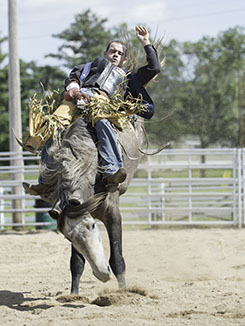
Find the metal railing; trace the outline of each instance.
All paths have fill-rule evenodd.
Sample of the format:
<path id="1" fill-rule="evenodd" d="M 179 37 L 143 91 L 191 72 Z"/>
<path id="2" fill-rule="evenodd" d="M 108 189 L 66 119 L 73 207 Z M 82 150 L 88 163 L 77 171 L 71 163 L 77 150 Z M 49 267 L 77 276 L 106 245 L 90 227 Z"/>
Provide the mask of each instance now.
<path id="1" fill-rule="evenodd" d="M 245 223 L 244 176 L 245 176 L 244 149 L 174 149 L 170 150 L 166 149 L 157 155 L 144 157 L 126 194 L 121 197 L 120 206 L 124 224 L 144 224 L 191 225 L 226 225 L 243 227 Z M 21 225 L 22 226 L 37 226 L 53 224 L 50 222 L 36 222 L 36 214 L 47 212 L 49 208 L 36 208 L 35 201 L 39 198 L 23 193 L 17 196 L 13 192 L 14 186 L 20 185 L 23 180 L 36 183 L 39 171 L 38 158 L 28 153 L 23 151 L 23 166 L 12 168 L 9 162 L 15 158 L 15 153 L 7 153 L 0 153 L 0 191 L 0 227 Z M 19 210 L 23 216 L 21 222 L 16 224 L 13 220 L 13 214 Z M 12 180 L 12 174 L 19 168 L 22 172 L 22 180 Z M 22 201 L 21 209 L 14 208 L 13 203 L 17 199 Z"/>
<path id="2" fill-rule="evenodd" d="M 134 179 L 132 186 L 144 187 L 144 193 L 129 194 L 132 197 L 137 197 L 137 207 L 141 199 L 142 204 L 135 209 L 141 217 L 138 222 L 148 222 L 150 224 L 168 224 L 175 225 L 179 224 L 183 225 L 187 224 L 218 225 L 235 225 L 241 227 L 244 223 L 244 167 L 243 158 L 244 154 L 243 149 L 201 149 L 185 150 L 164 150 L 161 154 L 151 157 L 150 155 L 145 162 L 139 165 L 139 169 L 147 171 L 147 178 Z M 130 222 L 130 214 L 127 216 Z M 123 209 L 128 212 L 127 208 Z"/>

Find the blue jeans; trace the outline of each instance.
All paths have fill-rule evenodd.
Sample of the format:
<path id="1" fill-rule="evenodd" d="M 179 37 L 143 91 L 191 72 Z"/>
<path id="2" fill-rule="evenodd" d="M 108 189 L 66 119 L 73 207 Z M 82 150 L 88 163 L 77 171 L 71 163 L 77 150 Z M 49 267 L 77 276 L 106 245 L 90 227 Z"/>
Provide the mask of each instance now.
<path id="1" fill-rule="evenodd" d="M 106 177 L 117 172 L 123 166 L 123 162 L 122 155 L 119 148 L 116 135 L 114 130 L 110 121 L 106 119 L 101 119 L 96 122 L 95 126 L 97 138 L 98 141 L 97 146 L 100 158 L 101 164 L 104 170 L 103 176 Z"/>
<path id="2" fill-rule="evenodd" d="M 100 159 L 100 163 L 104 171 L 102 176 L 106 177 L 117 172 L 123 165 L 123 161 L 121 153 L 117 142 L 117 138 L 114 130 L 110 121 L 106 119 L 101 119 L 96 122 L 95 127 L 98 142 L 97 147 L 99 153 Z M 91 89 L 85 87 L 80 89 L 80 91 L 92 97 L 95 95 Z"/>
<path id="3" fill-rule="evenodd" d="M 100 159 L 100 163 L 103 169 L 103 177 L 106 177 L 117 172 L 123 166 L 123 162 L 122 155 L 119 148 L 116 135 L 114 130 L 110 121 L 106 119 L 101 119 L 95 124 L 95 128 L 98 142 L 97 147 L 99 154 Z M 41 161 L 47 165 L 49 161 L 48 150 L 52 143 L 52 136 L 47 141 L 41 152 Z M 39 183 L 42 183 L 42 178 L 43 177 L 39 176 Z"/>

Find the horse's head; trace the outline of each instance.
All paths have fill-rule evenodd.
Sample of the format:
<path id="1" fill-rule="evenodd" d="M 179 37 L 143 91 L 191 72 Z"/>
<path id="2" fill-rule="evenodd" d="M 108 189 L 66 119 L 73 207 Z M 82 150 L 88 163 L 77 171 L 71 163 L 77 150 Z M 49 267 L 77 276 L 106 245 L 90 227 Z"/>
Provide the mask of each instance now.
<path id="1" fill-rule="evenodd" d="M 98 155 L 96 146 L 87 123 L 80 117 L 65 131 L 60 146 L 52 145 L 48 152 L 49 161 L 42 165 L 41 174 L 43 182 L 50 185 L 50 196 L 48 199 L 54 205 L 50 213 L 51 217 L 57 220 L 59 230 L 72 244 L 77 251 L 83 255 L 86 260 L 90 263 L 94 274 L 100 280 L 105 282 L 110 279 L 111 273 L 108 263 L 106 259 L 100 235 L 94 220 L 91 214 L 101 203 L 105 198 L 105 194 L 94 195 L 94 186 L 98 169 Z"/>
<path id="2" fill-rule="evenodd" d="M 102 241 L 98 228 L 94 219 L 90 214 L 99 204 L 106 197 L 103 193 L 92 197 L 86 202 L 76 206 L 68 205 L 62 212 L 58 222 L 58 228 L 62 233 L 72 244 L 77 251 L 82 254 L 89 263 L 95 276 L 100 280 L 104 282 L 108 281 L 111 277 L 111 271 L 107 259 L 106 259 Z"/>

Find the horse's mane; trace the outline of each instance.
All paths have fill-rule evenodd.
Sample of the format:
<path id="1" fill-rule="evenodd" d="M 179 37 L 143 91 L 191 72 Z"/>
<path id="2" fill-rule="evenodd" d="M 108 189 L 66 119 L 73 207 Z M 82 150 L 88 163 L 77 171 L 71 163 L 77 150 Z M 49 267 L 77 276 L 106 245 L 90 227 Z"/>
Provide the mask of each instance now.
<path id="1" fill-rule="evenodd" d="M 102 172 L 102 168 L 98 167 L 98 154 L 95 141 L 95 134 L 94 129 L 84 121 L 80 116 L 66 131 L 62 138 L 61 144 L 57 145 L 53 144 L 48 151 L 48 163 L 42 165 L 40 174 L 44 184 L 48 184 L 50 188 L 48 192 L 42 195 L 42 199 L 49 201 L 53 204 L 53 208 L 62 212 L 57 218 L 58 228 L 61 230 L 63 226 L 65 216 L 73 219 L 88 213 L 92 214 L 100 219 L 100 208 L 103 203 L 102 211 L 105 211 L 110 201 L 106 199 L 108 194 L 102 184 L 98 172 Z M 120 186 L 119 191 L 119 195 L 123 194 L 127 189 L 128 185 L 132 178 L 137 167 L 140 158 L 139 147 L 142 141 L 141 118 L 139 118 L 139 122 L 135 126 L 135 130 L 132 128 L 124 130 L 118 134 L 119 139 L 119 143 L 127 144 L 127 150 L 124 145 L 122 148 L 125 168 L 127 169 L 127 179 Z"/>
<path id="2" fill-rule="evenodd" d="M 40 174 L 44 183 L 49 184 L 52 191 L 51 198 L 58 198 L 62 193 L 62 198 L 67 197 L 67 193 L 72 193 L 78 189 L 82 189 L 82 184 L 88 184 L 92 186 L 94 183 L 97 171 L 98 159 L 97 150 L 94 142 L 86 122 L 82 118 L 78 118 L 67 130 L 64 134 L 61 144 L 57 145 L 53 144 L 48 151 L 49 159 L 48 164 L 41 166 L 41 172 Z"/>

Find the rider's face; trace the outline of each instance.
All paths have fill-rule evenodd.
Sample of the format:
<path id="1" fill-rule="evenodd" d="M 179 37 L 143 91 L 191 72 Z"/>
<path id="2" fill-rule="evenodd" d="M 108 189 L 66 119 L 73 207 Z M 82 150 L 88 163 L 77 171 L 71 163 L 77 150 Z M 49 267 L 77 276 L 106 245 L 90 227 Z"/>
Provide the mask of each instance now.
<path id="1" fill-rule="evenodd" d="M 115 65 L 121 67 L 124 63 L 126 61 L 125 50 L 122 44 L 116 42 L 112 42 L 108 50 L 104 52 L 104 57 Z"/>

